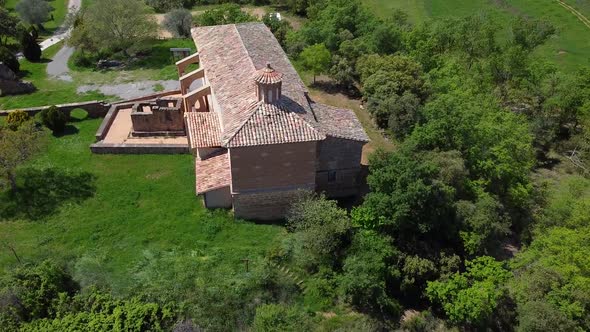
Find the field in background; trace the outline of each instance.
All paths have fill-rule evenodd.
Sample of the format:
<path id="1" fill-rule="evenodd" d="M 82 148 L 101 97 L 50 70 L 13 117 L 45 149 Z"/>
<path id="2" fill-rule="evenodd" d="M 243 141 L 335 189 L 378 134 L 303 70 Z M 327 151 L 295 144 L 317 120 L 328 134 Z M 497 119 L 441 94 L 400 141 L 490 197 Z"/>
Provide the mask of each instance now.
<path id="1" fill-rule="evenodd" d="M 521 15 L 548 20 L 558 29 L 557 34 L 545 45 L 538 50 L 538 55 L 559 65 L 560 68 L 568 72 L 573 72 L 580 66 L 590 65 L 590 29 L 583 24 L 577 17 L 558 4 L 557 0 L 472 0 L 468 1 L 460 0 L 363 0 L 376 14 L 385 19 L 396 9 L 401 9 L 407 13 L 411 22 L 419 23 L 431 18 L 456 17 L 479 13 L 484 13 L 493 17 L 504 27 L 517 15 Z M 566 3 L 574 7 L 586 15 L 590 15 L 590 3 L 579 0 L 567 0 Z M 506 29 L 504 35 L 509 34 Z"/>

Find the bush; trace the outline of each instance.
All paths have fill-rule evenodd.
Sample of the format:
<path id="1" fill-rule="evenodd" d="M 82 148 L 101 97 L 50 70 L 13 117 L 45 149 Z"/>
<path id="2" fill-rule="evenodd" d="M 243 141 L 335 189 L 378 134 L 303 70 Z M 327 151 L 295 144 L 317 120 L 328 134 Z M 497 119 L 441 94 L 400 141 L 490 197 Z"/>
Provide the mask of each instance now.
<path id="1" fill-rule="evenodd" d="M 28 32 L 22 34 L 20 43 L 22 48 L 24 57 L 28 60 L 32 62 L 36 62 L 41 59 L 42 51 L 40 45 L 36 41 L 35 36 Z"/>
<path id="2" fill-rule="evenodd" d="M 9 68 L 14 72 L 17 73 L 20 71 L 20 65 L 17 58 L 16 57 L 12 51 L 5 47 L 0 47 L 0 62 L 2 62 Z"/>
<path id="3" fill-rule="evenodd" d="M 185 7 L 190 7 L 193 1 L 189 0 L 146 0 L 146 4 L 154 9 L 158 12 L 165 12 L 174 9 Z"/>
<path id="4" fill-rule="evenodd" d="M 25 112 L 21 110 L 17 110 L 12 112 L 8 114 L 6 121 L 10 129 L 15 130 L 19 128 L 23 123 L 29 120 L 30 120 L 30 116 Z"/>
<path id="5" fill-rule="evenodd" d="M 43 110 L 40 114 L 41 121 L 46 127 L 50 129 L 55 133 L 60 133 L 64 131 L 66 124 L 68 120 L 68 116 L 56 107 L 56 106 L 52 106 L 47 109 Z"/>
<path id="6" fill-rule="evenodd" d="M 71 60 L 75 67 L 89 68 L 93 68 L 98 60 L 94 54 L 84 52 L 81 50 L 76 50 L 73 55 L 72 54 Z"/>
<path id="7" fill-rule="evenodd" d="M 268 304 L 266 305 L 262 305 L 257 308 L 252 330 L 257 332 L 276 331 L 301 331 L 310 330 L 311 324 L 309 316 L 304 312 L 294 307 L 288 307 L 284 305 L 272 304 Z"/>
<path id="8" fill-rule="evenodd" d="M 192 16 L 189 10 L 183 9 L 175 9 L 166 14 L 163 25 L 171 34 L 177 37 L 190 37 L 191 33 L 192 21 Z"/>

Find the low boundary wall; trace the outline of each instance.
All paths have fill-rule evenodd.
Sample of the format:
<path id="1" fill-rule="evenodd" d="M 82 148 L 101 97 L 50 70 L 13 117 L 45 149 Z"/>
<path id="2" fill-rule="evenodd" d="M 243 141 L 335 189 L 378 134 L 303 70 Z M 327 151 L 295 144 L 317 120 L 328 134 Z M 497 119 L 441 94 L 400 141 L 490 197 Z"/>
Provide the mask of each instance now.
<path id="1" fill-rule="evenodd" d="M 90 118 L 95 118 L 104 117 L 108 111 L 112 104 L 102 101 L 89 101 L 87 102 L 73 103 L 65 104 L 61 104 L 55 105 L 59 110 L 63 112 L 69 116 L 72 110 L 79 108 L 85 110 Z M 52 106 L 47 106 L 43 106 L 27 108 L 23 108 L 11 110 L 0 110 L 0 116 L 7 116 L 11 112 L 17 110 L 21 110 L 27 113 L 32 116 Z"/>
<path id="2" fill-rule="evenodd" d="M 188 144 L 184 145 L 180 144 L 111 144 L 98 142 L 90 146 L 92 153 L 99 154 L 188 154 L 189 152 Z"/>
<path id="3" fill-rule="evenodd" d="M 145 101 L 167 96 L 180 94 L 180 90 L 173 90 L 171 91 L 166 91 L 145 96 L 128 100 L 112 102 L 98 101 L 97 100 L 84 102 L 61 104 L 55 105 L 56 107 L 69 116 L 72 110 L 79 108 L 85 110 L 90 118 L 94 118 L 105 117 L 109 111 L 112 105 L 117 105 L 130 103 L 132 102 Z M 11 112 L 18 110 L 24 111 L 32 116 L 54 105 L 44 105 L 46 106 L 40 106 L 25 108 L 20 108 L 8 110 L 0 110 L 0 116 L 6 116 Z"/>

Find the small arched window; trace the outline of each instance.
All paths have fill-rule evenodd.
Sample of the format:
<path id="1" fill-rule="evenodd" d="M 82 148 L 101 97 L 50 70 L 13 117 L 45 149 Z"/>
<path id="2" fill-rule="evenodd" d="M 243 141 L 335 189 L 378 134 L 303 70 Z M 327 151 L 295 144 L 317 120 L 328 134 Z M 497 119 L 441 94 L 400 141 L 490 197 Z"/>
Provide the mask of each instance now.
<path id="1" fill-rule="evenodd" d="M 272 89 L 268 89 L 267 92 L 267 101 L 268 103 L 272 103 L 273 101 L 273 93 Z"/>

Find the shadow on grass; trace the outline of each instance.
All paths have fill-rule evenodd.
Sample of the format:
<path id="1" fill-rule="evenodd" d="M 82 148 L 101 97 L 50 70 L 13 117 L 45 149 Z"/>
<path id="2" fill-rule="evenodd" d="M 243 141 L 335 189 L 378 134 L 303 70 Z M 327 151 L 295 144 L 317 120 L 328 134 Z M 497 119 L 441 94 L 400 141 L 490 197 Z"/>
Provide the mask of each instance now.
<path id="1" fill-rule="evenodd" d="M 338 84 L 332 81 L 319 81 L 319 80 L 312 84 L 312 87 L 316 88 L 325 92 L 329 94 L 335 94 L 340 93 L 349 97 L 349 98 L 356 99 L 363 97 L 361 93 L 356 87 L 352 86 L 349 87 Z"/>
<path id="2" fill-rule="evenodd" d="M 55 133 L 53 135 L 58 138 L 70 135 L 74 135 L 79 133 L 79 129 L 76 127 L 70 124 L 66 125 L 63 132 Z"/>
<path id="3" fill-rule="evenodd" d="M 9 219 L 24 218 L 32 220 L 38 220 L 53 214 L 62 204 L 70 202 L 79 203 L 93 196 L 96 190 L 96 178 L 93 174 L 86 172 L 75 173 L 56 168 L 41 169 L 27 168 L 19 172 L 18 177 L 20 180 L 16 191 L 6 191 L 0 195 L 0 217 L 3 219 Z"/>

